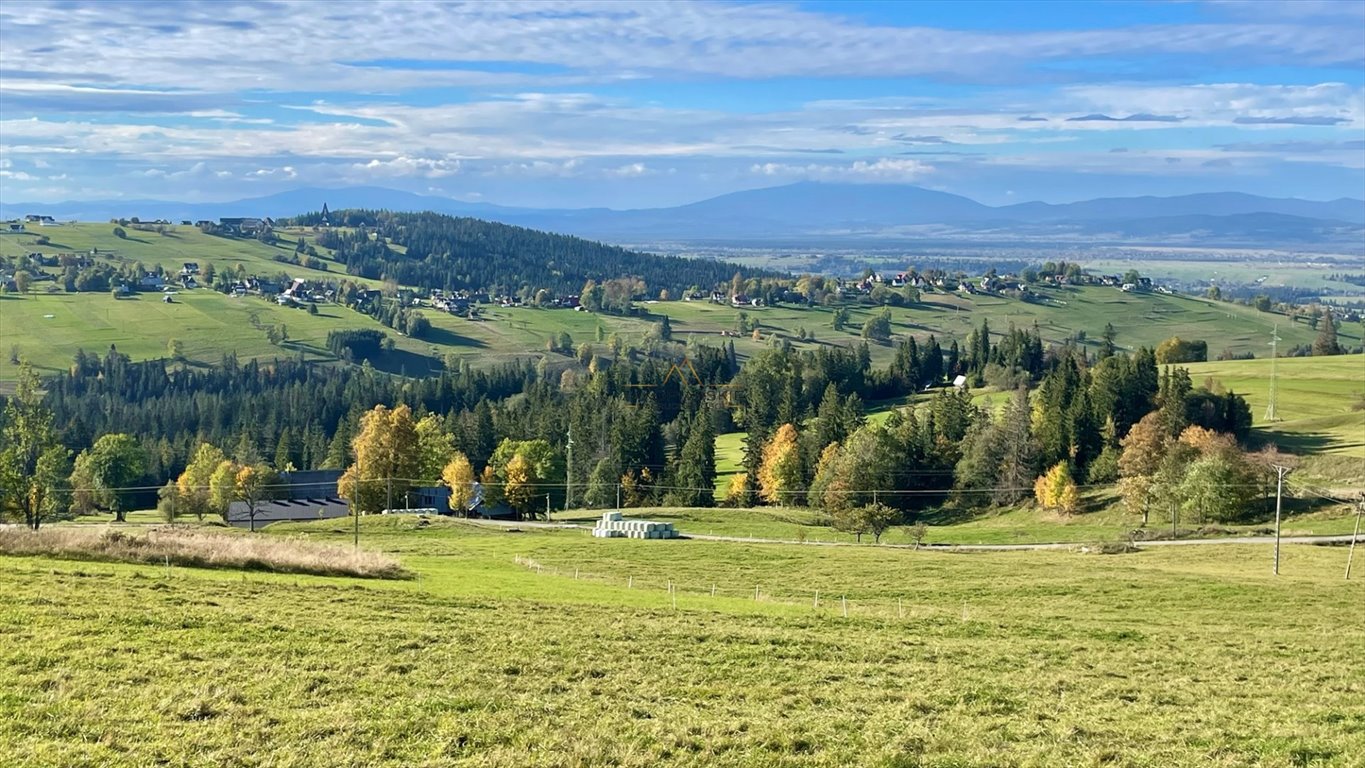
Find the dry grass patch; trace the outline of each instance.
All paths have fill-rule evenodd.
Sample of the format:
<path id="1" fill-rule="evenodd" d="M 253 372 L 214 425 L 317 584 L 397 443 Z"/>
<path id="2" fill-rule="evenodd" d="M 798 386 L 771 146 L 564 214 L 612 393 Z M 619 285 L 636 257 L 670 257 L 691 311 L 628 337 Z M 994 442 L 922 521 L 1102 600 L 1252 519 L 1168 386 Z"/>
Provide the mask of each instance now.
<path id="1" fill-rule="evenodd" d="M 288 573 L 390 579 L 411 579 L 411 574 L 393 557 L 378 553 L 294 540 L 172 527 L 154 527 L 140 533 L 103 527 L 52 527 L 35 532 L 20 528 L 0 529 L 0 554 L 98 561 L 161 564 L 209 568 L 239 569 Z"/>

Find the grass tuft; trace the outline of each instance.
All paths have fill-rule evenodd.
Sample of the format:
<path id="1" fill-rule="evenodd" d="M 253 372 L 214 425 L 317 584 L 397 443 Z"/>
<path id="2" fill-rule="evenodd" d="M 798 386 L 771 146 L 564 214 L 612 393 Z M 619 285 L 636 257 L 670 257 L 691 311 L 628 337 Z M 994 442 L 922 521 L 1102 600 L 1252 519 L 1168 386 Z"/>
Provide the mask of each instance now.
<path id="1" fill-rule="evenodd" d="M 411 579 L 411 575 L 394 557 L 374 552 L 354 551 L 339 546 L 175 527 L 154 527 L 141 534 L 103 527 L 61 526 L 35 531 L 19 528 L 0 529 L 0 554 L 51 557 L 64 559 L 173 565 L 205 568 L 236 569 L 282 573 L 388 579 Z"/>

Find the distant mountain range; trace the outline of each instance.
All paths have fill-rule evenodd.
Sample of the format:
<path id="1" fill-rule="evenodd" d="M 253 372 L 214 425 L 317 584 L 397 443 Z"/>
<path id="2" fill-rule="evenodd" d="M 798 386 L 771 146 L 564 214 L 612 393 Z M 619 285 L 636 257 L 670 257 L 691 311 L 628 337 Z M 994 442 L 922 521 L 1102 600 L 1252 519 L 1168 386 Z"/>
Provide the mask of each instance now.
<path id="1" fill-rule="evenodd" d="M 216 203 L 183 203 L 155 200 L 107 200 L 49 204 L 0 202 L 0 219 L 40 213 L 62 219 L 97 220 L 135 216 L 180 221 L 235 216 L 288 216 L 320 209 L 324 201 L 331 209 L 360 208 L 434 212 L 473 217 L 615 242 L 756 240 L 799 237 L 842 238 L 989 238 L 993 240 L 1150 242 L 1155 243 L 1269 245 L 1365 244 L 1365 200 L 1345 198 L 1329 201 L 1263 197 L 1233 192 L 1161 197 L 1104 198 L 1063 204 L 1032 202 L 992 207 L 962 196 L 909 185 L 802 183 L 733 193 L 677 207 L 633 210 L 516 208 L 415 194 L 378 187 L 302 188 L 263 197 Z"/>

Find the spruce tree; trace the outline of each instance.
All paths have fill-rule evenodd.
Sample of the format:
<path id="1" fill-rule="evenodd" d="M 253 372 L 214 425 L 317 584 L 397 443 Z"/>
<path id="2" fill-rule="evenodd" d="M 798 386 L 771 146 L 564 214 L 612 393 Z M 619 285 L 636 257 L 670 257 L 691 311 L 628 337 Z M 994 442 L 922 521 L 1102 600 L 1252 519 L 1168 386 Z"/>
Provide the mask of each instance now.
<path id="1" fill-rule="evenodd" d="M 1329 308 L 1323 308 L 1317 336 L 1313 344 L 1312 351 L 1313 356 L 1327 356 L 1343 354 L 1343 351 L 1338 340 L 1336 325 Z"/>

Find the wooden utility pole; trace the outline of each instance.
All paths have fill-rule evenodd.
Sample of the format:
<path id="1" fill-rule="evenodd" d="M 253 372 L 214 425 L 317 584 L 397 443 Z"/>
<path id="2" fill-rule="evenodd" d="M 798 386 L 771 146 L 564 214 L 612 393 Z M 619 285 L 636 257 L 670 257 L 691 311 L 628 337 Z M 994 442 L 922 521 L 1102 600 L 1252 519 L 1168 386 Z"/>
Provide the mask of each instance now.
<path id="1" fill-rule="evenodd" d="M 566 454 L 566 492 L 565 509 L 571 509 L 573 498 L 572 482 L 573 462 L 573 454 L 572 450 L 574 443 L 572 435 L 572 427 L 570 426 L 567 433 Z"/>
<path id="2" fill-rule="evenodd" d="M 1348 552 L 1348 557 L 1345 574 L 1345 579 L 1349 580 L 1351 572 L 1353 557 L 1357 540 L 1359 536 L 1362 515 L 1365 515 L 1365 497 L 1358 503 L 1356 520 L 1352 537 Z"/>
<path id="3" fill-rule="evenodd" d="M 350 504 L 353 517 L 353 548 L 358 551 L 359 545 L 359 519 L 362 501 L 365 497 L 364 490 L 364 467 L 360 466 L 361 462 L 361 454 L 357 451 L 356 458 L 357 468 L 355 490 L 355 497 Z"/>
<path id="4" fill-rule="evenodd" d="M 1279 465 L 1272 465 L 1277 474 L 1275 530 L 1275 546 L 1273 571 L 1274 575 L 1279 575 L 1280 568 L 1281 522 L 1282 494 L 1284 477 L 1291 471 L 1290 467 Z"/>

